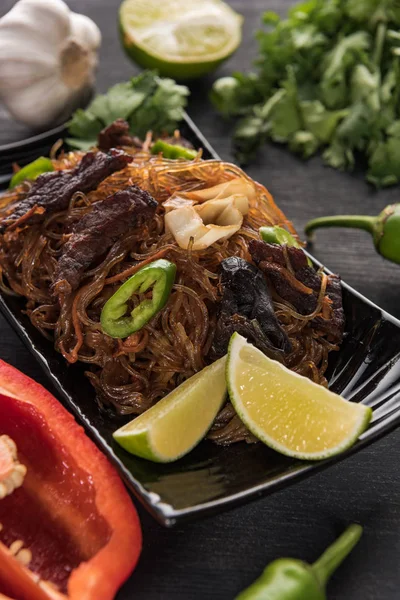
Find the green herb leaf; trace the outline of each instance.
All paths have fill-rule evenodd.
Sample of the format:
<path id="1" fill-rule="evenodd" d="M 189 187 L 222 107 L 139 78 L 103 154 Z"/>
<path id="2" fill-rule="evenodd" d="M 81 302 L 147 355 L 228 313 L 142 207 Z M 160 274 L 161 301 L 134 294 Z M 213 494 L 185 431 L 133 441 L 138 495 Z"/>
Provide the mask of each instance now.
<path id="1" fill-rule="evenodd" d="M 378 185 L 388 185 L 398 180 L 397 150 L 398 136 L 394 134 L 389 125 L 400 120 L 400 0 L 306 0 L 290 8 L 286 20 L 269 11 L 262 16 L 263 29 L 256 34 L 259 50 L 255 61 L 256 71 L 250 75 L 236 73 L 215 82 L 211 98 L 218 111 L 224 116 L 238 119 L 234 137 L 236 156 L 243 162 L 249 161 L 266 140 L 287 144 L 291 151 L 306 158 L 321 150 L 326 164 L 338 169 L 352 170 L 359 155 L 371 163 L 367 179 Z"/>
<path id="2" fill-rule="evenodd" d="M 372 15 L 374 15 L 378 7 L 382 0 L 347 0 L 345 8 L 346 14 L 347 16 L 361 24 L 369 21 Z"/>
<path id="3" fill-rule="evenodd" d="M 129 116 L 129 121 L 131 132 L 143 138 L 147 131 L 151 130 L 156 133 L 173 133 L 184 116 L 184 108 L 186 105 L 189 92 L 186 86 L 177 85 L 174 80 L 165 78 L 157 80 L 157 86 L 153 93 L 147 95 L 141 105 Z"/>
<path id="4" fill-rule="evenodd" d="M 309 131 L 298 130 L 290 139 L 289 142 L 289 147 L 291 151 L 307 159 L 314 155 L 317 151 L 320 146 L 320 143 L 316 136 L 315 136 Z"/>
<path id="5" fill-rule="evenodd" d="M 127 82 L 117 84 L 109 89 L 107 93 L 99 95 L 92 101 L 86 110 L 79 109 L 74 114 L 68 126 L 69 133 L 72 137 L 67 140 L 71 146 L 82 150 L 86 150 L 95 145 L 97 136 L 103 128 L 109 125 L 119 117 L 129 121 L 131 134 L 143 137 L 149 129 L 157 133 L 165 132 L 170 133 L 177 128 L 184 115 L 184 110 L 189 92 L 185 86 L 177 85 L 172 79 L 160 79 L 154 72 L 146 71 Z"/>
<path id="6" fill-rule="evenodd" d="M 103 124 L 88 108 L 87 110 L 77 109 L 68 125 L 68 130 L 70 135 L 88 140 L 96 138 L 98 134 L 104 126 Z"/>
<path id="7" fill-rule="evenodd" d="M 354 155 L 352 150 L 348 148 L 337 139 L 334 139 L 332 143 L 325 151 L 323 155 L 324 160 L 326 164 L 336 169 L 341 170 L 353 170 L 355 162 Z"/>
<path id="8" fill-rule="evenodd" d="M 348 115 L 348 109 L 333 111 L 328 111 L 318 99 L 313 101 L 302 101 L 300 104 L 303 122 L 307 130 L 311 133 L 321 142 L 326 143 L 330 142 L 338 125 L 341 120 Z"/>
<path id="9" fill-rule="evenodd" d="M 369 48 L 370 42 L 370 38 L 367 32 L 359 31 L 341 39 L 329 53 L 325 58 L 323 65 L 323 75 L 321 81 L 321 94 L 323 102 L 327 107 L 332 109 L 345 107 L 348 102 L 348 95 L 347 76 L 350 68 L 363 56 L 363 52 Z"/>

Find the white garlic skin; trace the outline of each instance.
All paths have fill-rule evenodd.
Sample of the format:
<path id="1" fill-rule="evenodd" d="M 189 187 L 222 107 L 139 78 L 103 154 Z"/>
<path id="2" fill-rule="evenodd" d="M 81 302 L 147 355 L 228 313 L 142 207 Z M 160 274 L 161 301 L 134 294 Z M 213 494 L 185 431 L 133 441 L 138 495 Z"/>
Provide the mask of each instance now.
<path id="1" fill-rule="evenodd" d="M 95 72 L 98 61 L 98 50 L 101 43 L 101 34 L 96 24 L 86 16 L 72 12 L 62 0 L 19 0 L 16 4 L 0 21 L 0 99 L 15 119 L 35 129 L 42 129 L 50 125 L 63 122 L 81 105 L 90 97 L 95 80 Z"/>

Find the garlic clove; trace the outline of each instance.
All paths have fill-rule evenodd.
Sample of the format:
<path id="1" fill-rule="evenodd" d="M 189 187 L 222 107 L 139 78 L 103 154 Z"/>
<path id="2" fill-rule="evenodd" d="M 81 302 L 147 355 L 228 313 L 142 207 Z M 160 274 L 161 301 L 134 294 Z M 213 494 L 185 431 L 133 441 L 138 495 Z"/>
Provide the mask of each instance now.
<path id="1" fill-rule="evenodd" d="M 3 63 L 5 59 L 12 60 L 15 52 L 17 55 L 15 61 L 23 61 L 24 63 L 44 61 L 56 65 L 58 61 L 57 53 L 49 52 L 42 42 L 39 35 L 26 23 L 11 26 L 5 25 L 0 19 L 0 36 L 1 62 Z"/>
<path id="2" fill-rule="evenodd" d="M 34 83 L 44 78 L 51 77 L 57 67 L 57 63 L 54 57 L 38 54 L 33 49 L 27 58 L 26 51 L 21 44 L 17 45 L 16 43 L 7 44 L 2 37 L 0 44 L 0 52 L 2 59 L 0 62 L 0 81 L 7 81 L 7 86 L 0 87 L 0 97 L 4 95 L 10 95 L 13 91 L 21 88 L 25 89 Z"/>
<path id="3" fill-rule="evenodd" d="M 12 103 L 12 113 L 15 119 L 20 121 L 32 127 L 39 127 L 46 126 L 47 122 L 59 121 L 64 111 L 69 112 L 69 108 L 73 102 L 70 98 L 71 96 L 69 88 L 61 83 L 55 74 L 50 78 L 46 79 L 46 93 L 44 93 L 42 80 L 32 84 L 28 87 L 14 91 Z M 40 112 L 36 109 L 40 105 Z"/>
<path id="4" fill-rule="evenodd" d="M 101 43 L 101 34 L 99 29 L 95 23 L 91 19 L 84 15 L 77 13 L 71 13 L 71 20 L 70 35 L 73 39 L 84 40 L 87 47 L 92 50 L 98 49 Z"/>
<path id="5" fill-rule="evenodd" d="M 54 49 L 61 39 L 67 37 L 70 33 L 70 11 L 67 5 L 61 0 L 19 0 L 12 10 L 3 17 L 1 23 L 25 28 L 25 34 L 37 39 L 45 50 L 54 53 Z M 27 48 L 31 40 L 24 40 Z"/>

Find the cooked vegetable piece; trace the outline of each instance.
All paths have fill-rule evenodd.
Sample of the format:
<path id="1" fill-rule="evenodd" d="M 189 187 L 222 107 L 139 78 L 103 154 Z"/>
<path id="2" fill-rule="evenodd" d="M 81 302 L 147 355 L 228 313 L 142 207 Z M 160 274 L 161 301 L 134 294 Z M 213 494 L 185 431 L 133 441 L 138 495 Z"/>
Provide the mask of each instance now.
<path id="1" fill-rule="evenodd" d="M 264 353 L 271 357 L 279 359 L 283 352 L 289 352 L 291 348 L 290 341 L 276 318 L 272 301 L 264 276 L 260 270 L 243 259 L 236 257 L 231 257 L 222 261 L 220 266 L 222 297 L 219 304 L 217 324 L 211 354 L 213 358 L 219 357 L 226 354 L 231 336 L 235 332 L 240 333 Z"/>
<path id="2" fill-rule="evenodd" d="M 257 240 L 252 240 L 249 244 L 249 250 L 253 259 L 268 279 L 280 298 L 288 302 L 302 315 L 310 315 L 315 312 L 320 301 L 322 301 L 320 312 L 314 316 L 310 323 L 312 327 L 328 334 L 333 341 L 338 343 L 342 340 L 344 328 L 344 314 L 340 278 L 335 275 L 326 276 L 326 288 L 323 299 L 319 299 L 323 283 L 323 276 L 308 264 L 307 256 L 302 249 L 288 246 L 286 247 Z M 290 263 L 291 270 L 288 269 L 288 259 Z"/>
<path id="3" fill-rule="evenodd" d="M 213 186 L 187 192 L 184 196 L 197 202 L 204 202 L 210 200 L 219 200 L 237 196 L 246 197 L 249 203 L 256 199 L 256 183 L 240 177 L 236 177 Z"/>
<path id="4" fill-rule="evenodd" d="M 268 243 L 282 245 L 292 246 L 298 248 L 302 248 L 301 244 L 298 241 L 292 234 L 282 227 L 278 226 L 272 226 L 268 227 L 262 227 L 259 229 L 262 240 Z M 312 267 L 312 261 L 307 257 L 308 264 Z"/>
<path id="5" fill-rule="evenodd" d="M 357 544 L 362 534 L 362 526 L 354 524 L 348 527 L 345 531 L 324 553 L 312 566 L 297 559 L 282 558 L 274 561 L 266 567 L 262 575 L 248 588 L 237 596 L 235 600 L 327 600 L 325 588 L 331 576 Z"/>
<path id="6" fill-rule="evenodd" d="M 134 185 L 109 196 L 105 199 L 94 204 L 91 210 L 73 226 L 69 240 L 63 246 L 63 250 L 54 275 L 53 288 L 56 294 L 65 294 L 77 289 L 86 269 L 92 264 L 95 259 L 103 255 L 112 245 L 116 241 L 130 230 L 143 224 L 154 216 L 158 205 L 149 193 Z"/>
<path id="7" fill-rule="evenodd" d="M 11 189 L 18 185 L 26 180 L 34 180 L 38 178 L 41 174 L 54 171 L 54 167 L 51 159 L 44 157 L 39 157 L 39 158 L 25 166 L 18 171 L 14 174 L 9 185 L 10 190 Z"/>
<path id="8" fill-rule="evenodd" d="M 133 570 L 141 550 L 141 532 L 138 518 L 129 496 L 115 470 L 73 418 L 49 392 L 14 368 L 0 360 L 0 432 L 11 439 L 18 450 L 19 459 L 27 468 L 24 482 L 8 496 L 0 500 L 0 594 L 25 600 L 113 600 L 118 589 Z"/>
<path id="9" fill-rule="evenodd" d="M 373 236 L 374 242 L 377 252 L 385 258 L 394 262 L 400 264 L 400 204 L 388 205 L 377 217 L 349 215 L 344 215 L 318 218 L 311 221 L 305 226 L 305 233 L 311 240 L 311 237 L 317 229 L 327 227 L 342 227 L 360 229 L 367 231 Z"/>
<path id="10" fill-rule="evenodd" d="M 72 196 L 78 191 L 87 193 L 95 189 L 102 181 L 115 172 L 121 170 L 131 161 L 132 157 L 117 149 L 113 149 L 107 154 L 101 152 L 85 154 L 78 166 L 71 170 L 63 170 L 43 174 L 38 177 L 25 197 L 18 204 L 13 205 L 11 214 L 6 214 L 0 222 L 0 232 L 4 231 L 10 225 L 16 225 L 20 222 L 29 222 L 42 220 L 46 214 L 67 209 Z"/>
<path id="11" fill-rule="evenodd" d="M 133 146 L 139 148 L 143 145 L 140 139 L 131 135 L 129 131 L 129 123 L 120 117 L 102 130 L 98 135 L 97 147 L 103 151 L 108 151 L 112 148 L 115 148 L 123 146 Z"/>
<path id="12" fill-rule="evenodd" d="M 175 278 L 176 270 L 176 265 L 164 259 L 161 259 L 147 265 L 128 279 L 106 303 L 101 314 L 101 324 L 104 332 L 114 338 L 125 338 L 144 327 L 165 305 L 168 301 Z M 152 297 L 144 299 L 130 312 L 130 316 L 125 316 L 129 309 L 128 303 L 134 294 L 144 294 L 152 288 Z"/>
<path id="13" fill-rule="evenodd" d="M 299 243 L 296 239 L 292 234 L 282 227 L 278 226 L 270 226 L 268 227 L 261 227 L 259 231 L 261 236 L 262 240 L 268 243 L 283 245 L 293 246 L 299 248 L 301 247 Z"/>
<path id="14" fill-rule="evenodd" d="M 161 139 L 159 139 L 152 145 L 151 150 L 151 154 L 162 154 L 166 158 L 173 159 L 177 159 L 181 158 L 187 160 L 192 160 L 197 157 L 198 152 L 195 150 L 186 148 L 177 144 L 171 144 Z"/>
<path id="15" fill-rule="evenodd" d="M 233 194 L 232 196 L 208 200 L 193 206 L 193 201 L 188 198 L 172 197 L 164 205 L 166 209 L 173 208 L 165 216 L 165 225 L 167 230 L 171 232 L 179 246 L 184 249 L 201 250 L 210 246 L 218 240 L 228 239 L 239 230 L 243 222 L 243 216 L 247 214 L 249 209 L 248 197 L 241 194 Z M 187 194 L 189 198 L 192 194 Z"/>

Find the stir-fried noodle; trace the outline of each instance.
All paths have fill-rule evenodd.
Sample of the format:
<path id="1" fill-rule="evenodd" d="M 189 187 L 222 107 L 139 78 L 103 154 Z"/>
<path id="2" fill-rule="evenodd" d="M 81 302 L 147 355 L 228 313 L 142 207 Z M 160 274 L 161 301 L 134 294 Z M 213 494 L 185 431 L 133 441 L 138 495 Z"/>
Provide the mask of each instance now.
<path id="1" fill-rule="evenodd" d="M 69 363 L 81 362 L 89 365 L 87 374 L 96 390 L 99 403 L 103 406 L 113 407 L 119 415 L 132 415 L 142 413 L 166 394 L 209 363 L 209 354 L 215 331 L 218 301 L 220 297 L 218 266 L 222 259 L 235 255 L 251 261 L 247 243 L 253 238 L 258 239 L 258 228 L 262 225 L 282 225 L 294 233 L 293 227 L 276 206 L 265 188 L 255 183 L 239 167 L 219 161 L 170 161 L 139 150 L 126 168 L 103 181 L 96 190 L 85 195 L 79 192 L 74 195 L 67 210 L 49 214 L 42 222 L 24 225 L 23 221 L 5 230 L 0 246 L 1 292 L 21 295 L 27 299 L 26 310 L 33 324 L 50 340 Z M 79 288 L 68 295 L 55 299 L 50 288 L 60 252 L 68 236 L 71 225 L 82 217 L 94 203 L 133 183 L 150 192 L 159 204 L 156 216 L 145 225 L 130 231 L 116 242 L 102 259 L 88 270 Z M 237 177 L 251 185 L 255 193 L 241 229 L 228 240 L 220 241 L 202 251 L 184 250 L 178 246 L 171 234 L 165 232 L 162 203 L 175 193 L 187 194 L 192 191 L 210 187 Z M 105 303 L 125 280 L 144 266 L 159 258 L 166 258 L 177 265 L 176 279 L 168 304 L 144 328 L 126 339 L 116 340 L 103 333 L 100 323 L 100 313 Z M 292 351 L 282 358 L 288 367 L 324 386 L 329 352 L 338 348 L 325 335 L 309 325 L 311 320 L 321 312 L 325 293 L 326 279 L 324 275 L 316 309 L 309 315 L 300 314 L 272 291 L 276 316 L 291 340 Z M 231 405 L 227 404 L 218 416 L 210 435 L 218 443 L 228 443 L 251 437 L 236 416 Z M 65 154 L 54 162 L 56 169 L 72 168 L 80 161 L 82 153 Z M 2 197 L 3 212 L 17 201 L 27 188 L 26 184 L 16 192 L 11 192 Z M 290 259 L 288 255 L 286 269 L 291 270 Z M 138 295 L 135 302 L 140 303 L 144 297 Z"/>

